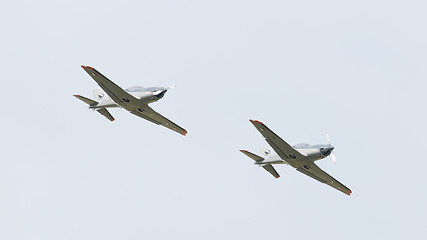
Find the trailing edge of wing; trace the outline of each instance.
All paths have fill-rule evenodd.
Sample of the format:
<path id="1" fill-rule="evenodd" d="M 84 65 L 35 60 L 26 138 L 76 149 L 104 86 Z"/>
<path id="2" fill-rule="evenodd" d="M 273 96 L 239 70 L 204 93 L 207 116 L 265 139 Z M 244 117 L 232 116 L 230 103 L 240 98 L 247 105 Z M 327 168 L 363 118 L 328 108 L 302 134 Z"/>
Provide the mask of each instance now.
<path id="1" fill-rule="evenodd" d="M 158 125 L 161 125 L 185 136 L 188 132 L 183 128 L 168 119 L 157 112 L 155 111 L 147 105 L 144 106 L 142 106 L 136 110 L 130 112 L 135 115 L 145 119 Z"/>
<path id="2" fill-rule="evenodd" d="M 316 164 L 313 163 L 306 166 L 295 169 L 306 175 L 318 181 L 326 184 L 348 195 L 349 195 L 353 192 L 351 190 L 334 178 L 318 167 Z"/>
<path id="3" fill-rule="evenodd" d="M 280 176 L 271 164 L 266 165 L 262 166 L 262 167 L 276 178 L 279 178 Z"/>
<path id="4" fill-rule="evenodd" d="M 106 108 L 100 108 L 102 109 L 98 109 L 97 111 L 111 121 L 114 121 L 115 120 L 111 114 L 110 114 Z"/>

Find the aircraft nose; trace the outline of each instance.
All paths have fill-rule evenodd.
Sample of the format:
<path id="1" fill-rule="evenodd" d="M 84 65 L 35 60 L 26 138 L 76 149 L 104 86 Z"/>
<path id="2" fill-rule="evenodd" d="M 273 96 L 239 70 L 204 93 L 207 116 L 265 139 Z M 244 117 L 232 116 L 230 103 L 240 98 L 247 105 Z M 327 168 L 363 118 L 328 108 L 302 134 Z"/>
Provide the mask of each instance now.
<path id="1" fill-rule="evenodd" d="M 334 147 L 333 146 L 329 146 L 324 150 L 326 150 L 324 154 L 326 155 L 330 155 L 334 149 Z"/>
<path id="2" fill-rule="evenodd" d="M 159 99 L 163 97 L 167 91 L 168 90 L 159 90 L 152 93 L 152 94 L 158 98 Z"/>
<path id="3" fill-rule="evenodd" d="M 162 95 L 160 94 L 164 95 L 167 91 L 168 90 L 160 89 L 162 90 L 157 90 L 152 92 L 152 95 Z"/>

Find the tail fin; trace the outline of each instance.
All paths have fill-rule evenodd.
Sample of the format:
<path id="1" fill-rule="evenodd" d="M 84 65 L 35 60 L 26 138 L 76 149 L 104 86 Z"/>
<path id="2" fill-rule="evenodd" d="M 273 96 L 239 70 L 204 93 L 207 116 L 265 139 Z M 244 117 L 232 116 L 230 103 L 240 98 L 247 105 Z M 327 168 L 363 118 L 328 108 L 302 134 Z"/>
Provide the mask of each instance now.
<path id="1" fill-rule="evenodd" d="M 264 158 L 250 152 L 245 150 L 240 150 L 241 152 L 255 161 L 267 171 L 271 174 L 276 178 L 279 178 L 280 176 L 271 164 L 264 164 L 260 163 L 264 160 Z M 269 152 L 267 153 L 264 154 L 267 155 L 271 153 Z"/>
<path id="2" fill-rule="evenodd" d="M 270 150 L 269 147 L 265 146 L 263 146 L 259 148 L 259 153 L 262 157 L 267 158 L 272 152 L 271 148 Z"/>
<path id="3" fill-rule="evenodd" d="M 93 98 L 97 100 L 99 102 L 101 102 L 106 95 L 107 94 L 103 91 L 99 89 L 95 89 L 93 92 Z"/>
<path id="4" fill-rule="evenodd" d="M 95 105 L 96 106 L 98 103 L 98 102 L 82 96 L 78 95 L 73 95 L 73 96 L 86 103 L 91 107 L 95 107 L 93 109 L 96 109 Z M 106 108 L 101 108 L 96 110 L 104 116 L 111 121 L 113 121 L 115 120 L 112 116 L 108 111 Z"/>

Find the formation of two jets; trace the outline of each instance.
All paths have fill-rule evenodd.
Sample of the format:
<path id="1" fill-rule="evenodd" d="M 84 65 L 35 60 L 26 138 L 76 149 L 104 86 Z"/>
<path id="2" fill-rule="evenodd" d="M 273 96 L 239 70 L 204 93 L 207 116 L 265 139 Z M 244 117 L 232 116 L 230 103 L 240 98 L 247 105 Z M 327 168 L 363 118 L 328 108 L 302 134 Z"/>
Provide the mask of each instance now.
<path id="1" fill-rule="evenodd" d="M 113 108 L 120 107 L 125 109 L 137 116 L 159 125 L 166 127 L 183 135 L 187 134 L 186 130 L 158 113 L 148 106 L 148 104 L 155 102 L 163 97 L 169 88 L 155 87 L 150 88 L 132 87 L 125 90 L 118 86 L 95 69 L 88 66 L 81 66 L 98 84 L 104 92 L 98 91 L 94 93 L 95 100 L 78 95 L 73 96 L 88 104 L 90 109 L 96 110 L 101 114 L 111 121 L 115 121 L 113 117 L 106 108 Z M 314 162 L 330 155 L 334 158 L 333 151 L 334 147 L 330 145 L 318 145 L 300 144 L 292 147 L 262 123 L 258 121 L 249 120 L 263 136 L 268 143 L 273 149 L 275 153 L 267 150 L 263 153 L 263 157 L 254 154 L 245 150 L 239 150 L 244 154 L 254 160 L 256 165 L 261 166 L 276 178 L 281 177 L 272 166 L 274 164 L 287 164 L 295 168 L 306 175 L 330 186 L 348 195 L 351 195 L 351 190 L 319 168 Z"/>

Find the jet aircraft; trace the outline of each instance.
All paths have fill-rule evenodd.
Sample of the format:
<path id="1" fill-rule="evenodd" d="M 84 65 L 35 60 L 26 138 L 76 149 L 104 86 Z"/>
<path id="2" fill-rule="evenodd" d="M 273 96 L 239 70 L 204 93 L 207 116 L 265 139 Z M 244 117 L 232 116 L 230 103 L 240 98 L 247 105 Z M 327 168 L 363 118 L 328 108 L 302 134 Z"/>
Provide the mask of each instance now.
<path id="1" fill-rule="evenodd" d="M 122 107 L 135 115 L 158 125 L 161 125 L 185 136 L 188 132 L 186 130 L 169 120 L 158 113 L 148 106 L 148 104 L 155 102 L 162 98 L 168 90 L 170 88 L 156 87 L 145 88 L 138 86 L 132 87 L 124 90 L 95 69 L 89 66 L 81 66 L 98 84 L 105 92 L 94 90 L 94 100 L 78 95 L 73 96 L 89 105 L 89 109 L 97 110 L 101 114 L 111 121 L 115 120 L 112 115 L 108 112 L 107 108 Z"/>
<path id="2" fill-rule="evenodd" d="M 306 175 L 330 186 L 348 195 L 352 194 L 352 191 L 318 167 L 314 162 L 315 161 L 322 159 L 332 154 L 333 161 L 335 162 L 335 156 L 333 152 L 334 147 L 330 143 L 327 145 L 316 145 L 312 146 L 308 144 L 300 144 L 293 147 L 288 144 L 262 123 L 256 120 L 249 120 L 255 127 L 265 138 L 268 144 L 272 147 L 276 154 L 272 153 L 269 149 L 262 152 L 263 157 L 254 154 L 245 150 L 239 150 L 244 154 L 254 160 L 256 165 L 261 166 L 267 171 L 278 179 L 280 176 L 273 167 L 272 164 L 287 164 L 295 168 L 302 173 Z"/>

